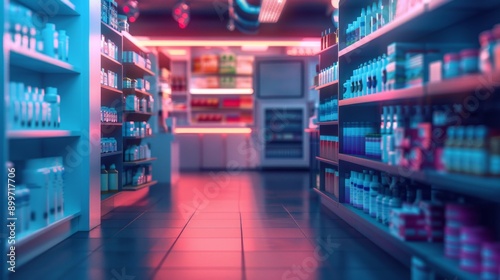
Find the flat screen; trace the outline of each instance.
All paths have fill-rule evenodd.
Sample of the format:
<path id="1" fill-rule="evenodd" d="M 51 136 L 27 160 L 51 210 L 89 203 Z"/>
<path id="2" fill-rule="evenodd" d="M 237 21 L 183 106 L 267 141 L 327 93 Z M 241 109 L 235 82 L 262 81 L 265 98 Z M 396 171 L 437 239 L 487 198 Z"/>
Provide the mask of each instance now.
<path id="1" fill-rule="evenodd" d="M 303 70 L 304 66 L 302 61 L 260 61 L 258 64 L 258 90 L 257 95 L 261 98 L 301 98 L 303 95 L 303 83 L 304 75 Z"/>

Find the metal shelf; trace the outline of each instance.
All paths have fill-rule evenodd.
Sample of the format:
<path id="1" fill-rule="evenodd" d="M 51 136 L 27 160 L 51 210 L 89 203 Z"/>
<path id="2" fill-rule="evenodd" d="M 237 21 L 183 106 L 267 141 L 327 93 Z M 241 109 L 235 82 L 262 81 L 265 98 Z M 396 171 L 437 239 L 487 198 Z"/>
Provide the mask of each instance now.
<path id="1" fill-rule="evenodd" d="M 60 15 L 61 16 L 79 16 L 80 14 L 76 9 L 74 4 L 67 0 L 51 0 L 50 4 L 42 2 L 30 0 L 15 0 L 18 2 L 29 8 L 34 11 L 42 11 L 42 10 L 46 13 L 50 13 L 51 17 L 54 10 L 52 9 L 56 8 L 56 16 Z M 43 5 L 49 5 L 48 7 Z M 49 9 L 46 11 L 43 9 Z"/>
<path id="2" fill-rule="evenodd" d="M 411 266 L 411 257 L 416 256 L 422 259 L 433 269 L 444 276 L 451 277 L 454 279 L 477 279 L 478 276 L 467 272 L 460 269 L 458 261 L 444 257 L 444 248 L 442 243 L 414 242 L 410 242 L 399 239 L 390 233 L 388 227 L 379 223 L 361 210 L 356 209 L 349 205 L 340 203 L 318 190 L 315 191 L 320 193 L 320 194 L 328 209 L 338 216 L 365 236 L 371 241 L 404 264 L 409 267 Z"/>
<path id="3" fill-rule="evenodd" d="M 317 90 L 319 90 L 333 86 L 338 84 L 338 80 L 331 82 L 326 84 L 320 85 L 314 88 Z"/>
<path id="4" fill-rule="evenodd" d="M 460 77 L 455 78 L 427 84 L 427 95 L 430 96 L 453 95 L 457 93 L 468 93 L 481 90 L 489 89 L 500 86 L 500 71 L 496 71 L 490 74 L 481 74 L 467 75 Z"/>
<path id="5" fill-rule="evenodd" d="M 19 249 L 25 245 L 39 238 L 60 226 L 68 224 L 69 228 L 72 221 L 80 217 L 80 212 L 74 212 L 76 213 L 66 215 L 65 217 L 50 224 L 45 227 L 38 229 L 29 231 L 25 233 L 20 234 L 20 235 L 16 241 L 16 247 Z"/>
<path id="6" fill-rule="evenodd" d="M 335 165 L 338 166 L 338 162 L 336 161 L 325 158 L 324 157 L 316 156 L 316 158 L 317 160 L 331 165 Z"/>
<path id="7" fill-rule="evenodd" d="M 420 171 L 415 171 L 404 167 L 398 166 L 389 165 L 382 162 L 357 156 L 353 156 L 340 153 L 339 156 L 339 161 L 346 161 L 380 171 L 388 173 L 388 174 L 400 176 L 422 182 L 427 182 L 426 177 L 424 173 Z"/>
<path id="8" fill-rule="evenodd" d="M 143 139 L 153 137 L 153 135 L 149 135 L 147 136 L 143 136 L 145 137 L 139 136 L 123 136 L 123 139 L 127 140 L 132 139 Z"/>
<path id="9" fill-rule="evenodd" d="M 500 178 L 496 178 L 476 176 L 461 174 L 449 173 L 433 171 L 425 171 L 427 181 L 434 188 L 440 189 L 484 199 L 489 201 L 500 202 Z"/>
<path id="10" fill-rule="evenodd" d="M 100 126 L 121 126 L 124 124 L 122 123 L 116 123 L 104 122 L 100 124 L 102 125 Z"/>
<path id="11" fill-rule="evenodd" d="M 81 137 L 81 131 L 61 130 L 12 130 L 7 132 L 7 137 L 10 139 L 30 139 L 47 138 L 51 138 L 74 137 Z"/>
<path id="12" fill-rule="evenodd" d="M 123 92 L 127 94 L 127 93 L 130 94 L 138 94 L 143 95 L 152 96 L 152 93 L 146 92 L 146 91 L 133 88 L 125 88 L 124 87 Z"/>
<path id="13" fill-rule="evenodd" d="M 118 152 L 101 153 L 101 158 L 113 156 L 120 155 L 124 152 L 120 151 L 116 151 Z"/>
<path id="14" fill-rule="evenodd" d="M 113 28 L 109 25 L 101 21 L 101 33 L 104 34 L 113 34 L 115 38 L 116 37 L 122 37 L 122 34 L 117 30 Z M 102 32 L 103 31 L 105 32 Z"/>
<path id="15" fill-rule="evenodd" d="M 124 74 L 131 78 L 142 78 L 145 76 L 153 76 L 155 75 L 153 71 L 145 67 L 136 63 L 130 62 L 125 62 L 123 63 L 124 69 Z"/>
<path id="16" fill-rule="evenodd" d="M 335 45 L 329 46 L 329 47 L 322 50 L 315 55 L 319 55 L 317 56 L 330 52 L 331 50 L 335 50 L 338 46 L 338 44 L 333 44 Z"/>
<path id="17" fill-rule="evenodd" d="M 124 111 L 123 113 L 127 114 L 128 115 L 146 116 L 151 116 L 154 114 L 150 112 L 144 112 L 128 111 Z"/>
<path id="18" fill-rule="evenodd" d="M 41 73 L 49 73 L 72 74 L 79 74 L 79 70 L 71 64 L 62 61 L 48 56 L 44 54 L 23 48 L 16 48 L 14 49 L 10 49 L 10 61 L 11 65 L 35 71 Z"/>
<path id="19" fill-rule="evenodd" d="M 104 67 L 104 65 L 108 67 L 111 65 L 115 67 L 122 67 L 122 64 L 117 60 L 111 57 L 110 56 L 103 53 L 101 53 L 102 62 L 101 60 L 101 62 Z"/>
<path id="20" fill-rule="evenodd" d="M 377 93 L 358 97 L 340 100 L 339 102 L 339 106 L 344 106 L 360 104 L 369 103 L 388 101 L 393 101 L 409 99 L 416 98 L 422 98 L 425 96 L 424 87 L 414 87 L 412 88 L 402 89 L 391 91 Z"/>
<path id="21" fill-rule="evenodd" d="M 123 186 L 123 188 L 122 189 L 126 191 L 133 191 L 142 189 L 148 187 L 152 186 L 158 183 L 157 181 L 153 181 L 140 185 L 135 186 L 133 185 L 129 185 Z"/>
<path id="22" fill-rule="evenodd" d="M 327 125 L 338 125 L 339 123 L 339 121 L 321 121 L 316 124 L 320 126 L 322 125 L 326 126 Z"/>
<path id="23" fill-rule="evenodd" d="M 150 53 L 150 51 L 146 48 L 140 45 L 139 41 L 135 38 L 129 33 L 122 30 L 121 35 L 123 38 L 123 50 L 126 51 L 133 51 L 137 52 Z"/>
<path id="24" fill-rule="evenodd" d="M 102 93 L 108 92 L 109 93 L 122 94 L 122 91 L 118 89 L 102 84 L 101 85 L 101 89 Z"/>
<path id="25" fill-rule="evenodd" d="M 392 36 L 395 38 L 399 38 L 399 36 L 397 37 L 392 34 L 396 31 L 403 32 L 409 24 L 414 20 L 425 13 L 425 7 L 426 7 L 423 3 L 421 6 L 417 7 L 403 15 L 399 16 L 392 21 L 385 25 L 379 29 L 353 44 L 346 47 L 339 51 L 339 57 L 347 55 L 354 51 L 364 47 L 369 43 L 378 41 L 382 39 L 387 36 Z"/>
<path id="26" fill-rule="evenodd" d="M 157 158 L 150 158 L 148 159 L 139 160 L 135 161 L 127 162 L 125 161 L 123 162 L 124 166 L 135 166 L 144 164 L 149 163 L 150 163 L 157 160 Z"/>

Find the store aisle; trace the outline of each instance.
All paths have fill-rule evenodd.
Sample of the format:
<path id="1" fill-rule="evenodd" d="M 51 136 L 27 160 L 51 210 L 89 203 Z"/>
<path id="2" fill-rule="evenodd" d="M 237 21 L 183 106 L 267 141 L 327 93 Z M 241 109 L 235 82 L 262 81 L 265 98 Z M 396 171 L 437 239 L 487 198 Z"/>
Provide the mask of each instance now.
<path id="1" fill-rule="evenodd" d="M 309 197 L 313 194 L 308 189 L 308 173 L 294 172 L 244 172 L 231 174 L 220 172 L 216 173 L 185 173 L 176 187 L 170 188 L 160 185 L 153 187 L 148 191 L 132 193 L 131 206 L 121 207 L 103 217 L 102 225 L 88 233 L 78 233 L 29 263 L 17 272 L 14 279 L 98 279 L 171 279 L 175 280 L 208 279 L 248 279 L 409 279 L 409 271 L 342 221 L 328 216 L 320 210 L 320 203 Z"/>

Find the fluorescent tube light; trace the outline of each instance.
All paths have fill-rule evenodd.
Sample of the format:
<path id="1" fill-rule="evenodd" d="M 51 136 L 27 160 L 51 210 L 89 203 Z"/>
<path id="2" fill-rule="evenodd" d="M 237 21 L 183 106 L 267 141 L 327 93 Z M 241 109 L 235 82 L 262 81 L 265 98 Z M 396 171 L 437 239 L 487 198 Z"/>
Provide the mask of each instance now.
<path id="1" fill-rule="evenodd" d="M 286 0 L 263 0 L 262 3 L 260 12 L 259 17 L 259 22 L 264 23 L 275 23 L 278 21 L 284 7 L 286 3 Z"/>
<path id="2" fill-rule="evenodd" d="M 254 93 L 254 90 L 251 88 L 212 88 L 198 89 L 194 88 L 190 90 L 191 94 L 196 95 L 250 95 Z"/>

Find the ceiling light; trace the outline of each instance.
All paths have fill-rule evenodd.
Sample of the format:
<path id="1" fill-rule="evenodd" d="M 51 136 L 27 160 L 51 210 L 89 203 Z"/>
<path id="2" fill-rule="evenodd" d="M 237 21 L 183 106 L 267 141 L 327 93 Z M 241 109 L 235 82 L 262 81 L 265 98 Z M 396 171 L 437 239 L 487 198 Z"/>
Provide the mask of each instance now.
<path id="1" fill-rule="evenodd" d="M 263 0 L 262 3 L 260 12 L 259 17 L 259 21 L 262 23 L 275 23 L 278 21 L 284 7 L 286 3 L 286 0 Z"/>
<path id="2" fill-rule="evenodd" d="M 331 0 L 331 4 L 333 8 L 337 9 L 339 8 L 339 4 L 340 0 Z"/>

